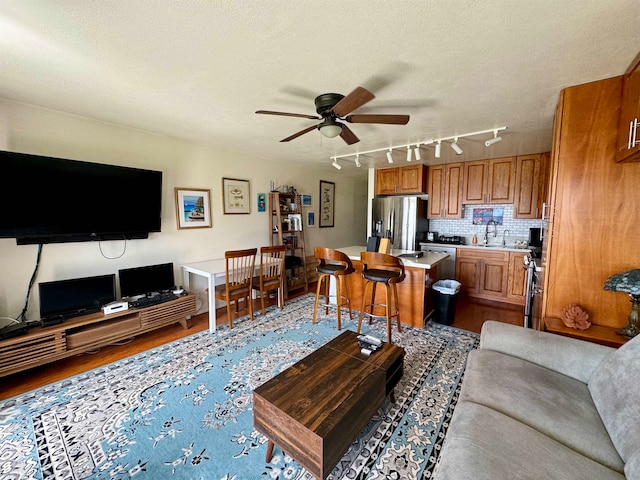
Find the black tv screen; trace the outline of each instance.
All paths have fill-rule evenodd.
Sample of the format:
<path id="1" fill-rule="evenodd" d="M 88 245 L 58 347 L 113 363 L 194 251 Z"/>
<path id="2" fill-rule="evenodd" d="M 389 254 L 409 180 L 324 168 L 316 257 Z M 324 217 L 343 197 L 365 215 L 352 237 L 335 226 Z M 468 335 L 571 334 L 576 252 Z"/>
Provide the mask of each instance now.
<path id="1" fill-rule="evenodd" d="M 174 278 L 173 263 L 167 263 L 155 265 L 133 268 L 119 270 L 118 274 L 120 285 L 120 292 L 122 297 L 132 297 L 138 295 L 148 294 L 172 289 L 175 285 Z"/>
<path id="2" fill-rule="evenodd" d="M 147 238 L 149 232 L 160 232 L 161 226 L 162 172 L 10 152 L 0 150 L 0 167 L 3 178 L 0 200 L 0 238 L 16 238 L 18 244 L 98 240 L 111 240 L 127 238 Z"/>
<path id="3" fill-rule="evenodd" d="M 115 282 L 115 274 L 39 283 L 40 314 L 41 319 L 48 319 L 58 317 L 65 319 L 87 314 L 97 312 L 105 305 L 115 301 L 116 297 Z"/>

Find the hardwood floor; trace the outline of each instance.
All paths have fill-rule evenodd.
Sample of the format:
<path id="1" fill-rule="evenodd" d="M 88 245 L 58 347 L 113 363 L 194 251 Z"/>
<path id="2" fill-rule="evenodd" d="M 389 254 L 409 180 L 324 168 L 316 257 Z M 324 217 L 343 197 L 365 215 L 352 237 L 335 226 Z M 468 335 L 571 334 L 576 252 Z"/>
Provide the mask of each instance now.
<path id="1" fill-rule="evenodd" d="M 178 323 L 138 336 L 129 343 L 104 347 L 94 354 L 82 354 L 5 377 L 0 378 L 0 399 L 6 399 L 60 380 L 97 368 L 124 358 L 204 330 L 208 329 L 208 314 L 204 313 L 193 317 L 189 322 L 190 328 L 184 330 Z M 461 294 L 457 301 L 455 321 L 452 326 L 479 333 L 485 320 L 494 320 L 519 325 L 523 324 L 523 308 L 511 305 L 470 299 Z M 217 324 L 227 324 L 226 309 L 218 309 Z M 301 289 L 289 296 L 291 297 L 302 295 L 306 292 Z M 309 292 L 315 292 L 315 284 L 309 286 Z M 257 304 L 254 312 L 259 312 L 260 308 Z"/>

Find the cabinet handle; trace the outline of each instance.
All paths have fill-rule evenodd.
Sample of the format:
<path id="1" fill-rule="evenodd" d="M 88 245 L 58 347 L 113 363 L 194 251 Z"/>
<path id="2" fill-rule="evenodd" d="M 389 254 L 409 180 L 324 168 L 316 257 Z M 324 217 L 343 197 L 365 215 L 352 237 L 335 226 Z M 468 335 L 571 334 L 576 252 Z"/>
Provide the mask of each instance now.
<path id="1" fill-rule="evenodd" d="M 631 139 L 630 140 L 630 144 L 629 149 L 634 148 L 640 141 L 636 140 L 637 136 L 638 120 L 637 116 L 631 123 L 630 127 L 631 127 L 630 135 Z"/>
<path id="2" fill-rule="evenodd" d="M 634 122 L 633 119 L 630 123 L 629 129 L 628 140 L 628 149 L 630 149 L 632 148 L 633 138 L 633 126 Z"/>

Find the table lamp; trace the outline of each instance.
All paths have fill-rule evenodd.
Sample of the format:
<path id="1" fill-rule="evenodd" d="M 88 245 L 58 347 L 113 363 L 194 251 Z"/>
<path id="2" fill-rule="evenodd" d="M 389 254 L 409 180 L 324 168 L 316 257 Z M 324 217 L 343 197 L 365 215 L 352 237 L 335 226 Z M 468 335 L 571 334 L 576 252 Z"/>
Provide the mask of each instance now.
<path id="1" fill-rule="evenodd" d="M 634 269 L 612 275 L 604 282 L 604 290 L 619 291 L 628 293 L 631 301 L 631 310 L 628 317 L 628 325 L 627 325 L 615 333 L 628 337 L 634 337 L 640 333 L 638 326 L 640 298 L 640 269 Z"/>

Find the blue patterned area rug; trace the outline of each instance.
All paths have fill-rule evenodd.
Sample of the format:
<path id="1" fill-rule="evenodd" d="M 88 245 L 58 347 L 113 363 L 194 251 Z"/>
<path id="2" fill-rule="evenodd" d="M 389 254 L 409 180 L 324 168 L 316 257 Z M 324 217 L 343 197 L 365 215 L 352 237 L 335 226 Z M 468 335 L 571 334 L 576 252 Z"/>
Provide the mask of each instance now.
<path id="1" fill-rule="evenodd" d="M 312 479 L 308 473 L 276 447 L 271 463 L 265 463 L 267 439 L 253 429 L 252 390 L 339 334 L 333 310 L 312 325 L 314 295 L 306 295 L 288 302 L 283 312 L 273 307 L 266 316 L 239 320 L 234 329 L 220 328 L 216 334 L 201 332 L 157 348 L 25 394 L 0 403 L 0 479 L 184 479 L 195 480 Z M 328 478 L 333 479 L 430 479 L 457 399 L 468 352 L 479 344 L 476 334 L 432 323 L 424 329 L 405 327 L 401 334 L 394 328 L 394 342 L 406 349 L 405 373 L 395 390 L 397 402 L 384 404 Z M 364 332 L 386 339 L 385 320 L 379 319 Z M 345 311 L 344 329 L 357 330 L 357 319 L 349 321 Z"/>

